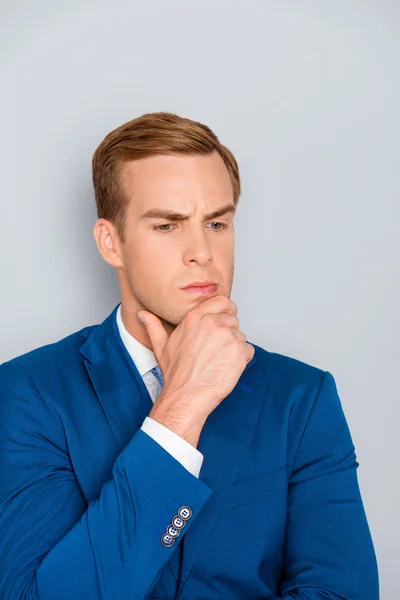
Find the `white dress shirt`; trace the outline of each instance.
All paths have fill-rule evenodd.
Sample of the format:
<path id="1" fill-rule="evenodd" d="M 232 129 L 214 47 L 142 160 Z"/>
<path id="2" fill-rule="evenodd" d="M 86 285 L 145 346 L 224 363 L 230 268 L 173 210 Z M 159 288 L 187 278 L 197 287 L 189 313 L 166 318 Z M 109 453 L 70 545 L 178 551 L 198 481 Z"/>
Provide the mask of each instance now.
<path id="1" fill-rule="evenodd" d="M 158 443 L 177 460 L 190 472 L 198 478 L 203 461 L 203 454 L 176 433 L 150 417 L 146 417 L 140 428 Z M 117 326 L 122 340 L 125 346 L 148 390 L 153 404 L 162 390 L 162 386 L 155 376 L 150 370 L 158 365 L 157 361 L 153 352 L 129 333 L 123 323 L 121 313 L 121 303 L 117 309 L 116 318 Z"/>

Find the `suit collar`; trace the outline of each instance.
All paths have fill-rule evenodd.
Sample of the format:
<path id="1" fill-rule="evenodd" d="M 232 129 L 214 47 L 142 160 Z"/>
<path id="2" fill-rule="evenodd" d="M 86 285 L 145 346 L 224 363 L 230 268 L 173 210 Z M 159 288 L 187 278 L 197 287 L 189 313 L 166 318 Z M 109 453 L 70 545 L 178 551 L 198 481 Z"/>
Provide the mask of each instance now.
<path id="1" fill-rule="evenodd" d="M 116 315 L 118 307 L 117 305 L 109 316 L 99 325 L 94 328 L 80 349 L 80 353 L 85 357 L 84 364 L 90 380 L 109 423 L 110 428 L 120 451 L 125 447 L 135 433 L 141 426 L 152 407 L 153 403 L 144 381 L 121 339 L 116 322 Z"/>
<path id="2" fill-rule="evenodd" d="M 117 339 L 119 335 L 116 323 L 116 315 L 119 305 L 117 305 L 110 314 L 101 324 L 94 327 L 80 349 L 80 353 L 92 364 L 96 364 L 104 359 L 107 353 L 107 347 L 116 343 Z"/>
<path id="3" fill-rule="evenodd" d="M 123 322 L 121 312 L 121 303 L 116 311 L 116 322 L 120 336 L 128 352 L 136 366 L 140 375 L 143 377 L 148 371 L 155 367 L 158 363 L 153 351 L 142 343 L 132 335 L 129 332 L 126 328 Z"/>

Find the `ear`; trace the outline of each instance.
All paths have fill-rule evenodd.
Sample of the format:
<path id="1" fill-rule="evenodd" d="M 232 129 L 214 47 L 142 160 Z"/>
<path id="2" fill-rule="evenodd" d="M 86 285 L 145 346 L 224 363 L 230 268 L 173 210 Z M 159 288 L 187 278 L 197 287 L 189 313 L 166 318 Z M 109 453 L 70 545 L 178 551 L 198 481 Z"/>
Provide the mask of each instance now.
<path id="1" fill-rule="evenodd" d="M 114 225 L 108 220 L 101 218 L 96 221 L 93 232 L 97 247 L 100 254 L 105 261 L 116 268 L 124 266 L 121 259 L 122 256 L 120 239 Z"/>

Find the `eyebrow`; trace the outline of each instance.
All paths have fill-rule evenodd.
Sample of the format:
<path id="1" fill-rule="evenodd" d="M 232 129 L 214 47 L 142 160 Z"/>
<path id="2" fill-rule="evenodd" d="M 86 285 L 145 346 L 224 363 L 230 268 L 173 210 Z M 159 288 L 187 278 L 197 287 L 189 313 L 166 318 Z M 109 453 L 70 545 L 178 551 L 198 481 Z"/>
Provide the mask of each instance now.
<path id="1" fill-rule="evenodd" d="M 190 215 L 186 215 L 173 210 L 165 209 L 154 208 L 150 209 L 140 216 L 140 220 L 144 219 L 153 218 L 164 218 L 173 221 L 186 221 L 190 219 Z M 236 206 L 232 204 L 228 204 L 210 213 L 205 215 L 205 220 L 216 218 L 230 212 L 234 214 L 236 211 Z"/>

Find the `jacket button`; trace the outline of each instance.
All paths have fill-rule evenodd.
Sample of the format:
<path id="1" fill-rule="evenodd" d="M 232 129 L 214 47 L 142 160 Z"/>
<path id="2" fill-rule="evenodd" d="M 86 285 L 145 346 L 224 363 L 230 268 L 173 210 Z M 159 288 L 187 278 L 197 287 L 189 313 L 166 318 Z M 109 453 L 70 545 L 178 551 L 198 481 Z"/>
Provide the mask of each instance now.
<path id="1" fill-rule="evenodd" d="M 169 536 L 174 538 L 179 536 L 180 534 L 180 529 L 178 528 L 176 528 L 171 525 L 169 525 L 166 531 Z"/>
<path id="2" fill-rule="evenodd" d="M 175 542 L 175 538 L 171 536 L 167 533 L 165 533 L 161 538 L 161 542 L 163 546 L 167 547 L 171 547 Z"/>
<path id="3" fill-rule="evenodd" d="M 176 528 L 181 529 L 185 526 L 186 522 L 186 521 L 182 519 L 177 515 L 175 515 L 172 520 L 172 525 Z"/>
<path id="4" fill-rule="evenodd" d="M 192 510 L 187 506 L 182 506 L 178 511 L 178 516 L 183 519 L 186 520 L 190 519 L 192 515 Z"/>

